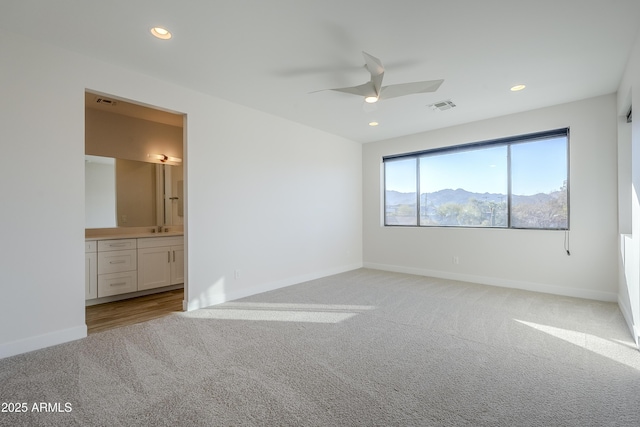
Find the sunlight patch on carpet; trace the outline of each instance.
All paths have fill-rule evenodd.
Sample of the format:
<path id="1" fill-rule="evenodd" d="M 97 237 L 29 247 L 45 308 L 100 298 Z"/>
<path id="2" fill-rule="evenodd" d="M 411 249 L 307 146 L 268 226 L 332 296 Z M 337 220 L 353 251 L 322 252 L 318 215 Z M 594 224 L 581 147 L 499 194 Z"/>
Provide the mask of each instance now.
<path id="1" fill-rule="evenodd" d="M 234 309 L 202 309 L 190 312 L 180 314 L 185 317 L 203 319 L 229 320 L 252 321 L 296 322 L 311 323 L 338 323 L 353 317 L 358 313 L 338 312 L 298 311 Z"/>
<path id="2" fill-rule="evenodd" d="M 583 332 L 560 328 L 521 320 L 513 319 L 519 323 L 537 330 L 590 351 L 614 361 L 625 365 L 640 371 L 640 353 L 630 345 L 617 339 L 607 339 Z"/>
<path id="3" fill-rule="evenodd" d="M 361 305 L 319 304 L 289 303 L 241 302 L 228 302 L 223 304 L 188 312 L 181 313 L 182 316 L 192 318 L 226 320 L 261 321 L 288 322 L 319 323 L 332 324 L 341 322 L 351 318 L 362 312 L 375 309 L 375 306 Z"/>
<path id="4" fill-rule="evenodd" d="M 312 304 L 290 303 L 274 303 L 252 302 L 229 302 L 216 307 L 216 309 L 221 308 L 263 309 L 299 310 L 302 311 L 312 310 L 333 311 L 361 311 L 372 310 L 376 308 L 375 306 L 363 305 L 352 305 L 330 304 Z"/>

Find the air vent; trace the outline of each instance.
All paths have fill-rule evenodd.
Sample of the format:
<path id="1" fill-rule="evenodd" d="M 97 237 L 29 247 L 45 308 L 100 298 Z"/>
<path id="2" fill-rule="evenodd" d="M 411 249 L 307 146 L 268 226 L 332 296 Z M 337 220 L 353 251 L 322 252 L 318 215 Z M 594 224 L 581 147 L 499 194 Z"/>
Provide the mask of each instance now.
<path id="1" fill-rule="evenodd" d="M 432 109 L 439 111 L 443 111 L 451 109 L 457 106 L 450 100 L 446 100 L 444 101 L 437 102 L 428 106 Z"/>
<path id="2" fill-rule="evenodd" d="M 116 106 L 118 102 L 107 98 L 100 97 L 96 97 L 96 103 L 103 105 L 114 106 Z"/>

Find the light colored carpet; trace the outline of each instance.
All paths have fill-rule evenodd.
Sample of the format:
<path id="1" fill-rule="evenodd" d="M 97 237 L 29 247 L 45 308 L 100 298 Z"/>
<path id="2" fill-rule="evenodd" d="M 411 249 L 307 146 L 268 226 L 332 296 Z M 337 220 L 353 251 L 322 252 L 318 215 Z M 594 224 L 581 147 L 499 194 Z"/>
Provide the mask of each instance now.
<path id="1" fill-rule="evenodd" d="M 28 413 L 0 413 L 1 426 L 216 426 L 247 425 L 286 426 L 640 426 L 640 358 L 616 305 L 612 304 L 408 275 L 360 269 L 208 308 L 96 334 L 76 342 L 0 360 L 0 401 L 29 403 Z M 30 412 L 34 402 L 71 403 L 71 412 L 42 413 Z"/>

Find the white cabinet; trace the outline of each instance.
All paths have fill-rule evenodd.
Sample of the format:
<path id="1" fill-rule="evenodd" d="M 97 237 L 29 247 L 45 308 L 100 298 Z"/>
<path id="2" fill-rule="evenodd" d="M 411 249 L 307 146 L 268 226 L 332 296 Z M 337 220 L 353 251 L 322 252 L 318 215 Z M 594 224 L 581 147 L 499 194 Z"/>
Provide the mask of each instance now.
<path id="1" fill-rule="evenodd" d="M 137 251 L 138 259 L 138 290 L 143 290 L 184 283 L 184 253 L 183 236 L 177 237 L 163 237 L 139 238 Z"/>
<path id="2" fill-rule="evenodd" d="M 180 284 L 184 283 L 184 244 L 177 245 L 171 246 L 172 256 L 171 283 L 172 285 L 176 284 Z"/>
<path id="3" fill-rule="evenodd" d="M 85 299 L 92 299 L 97 298 L 97 241 L 85 241 Z"/>
<path id="4" fill-rule="evenodd" d="M 184 236 L 159 237 L 129 238 L 85 241 L 85 298 L 88 300 L 180 284 L 184 284 Z"/>
<path id="5" fill-rule="evenodd" d="M 171 254 L 170 247 L 155 247 L 153 248 L 144 248 L 138 249 L 138 256 L 140 261 L 138 271 L 138 281 L 140 290 L 149 289 L 171 285 Z"/>
<path id="6" fill-rule="evenodd" d="M 136 239 L 115 239 L 113 240 L 102 240 L 98 241 L 97 261 L 98 279 L 97 287 L 98 289 L 98 298 L 137 291 L 137 255 L 136 251 L 137 243 Z"/>

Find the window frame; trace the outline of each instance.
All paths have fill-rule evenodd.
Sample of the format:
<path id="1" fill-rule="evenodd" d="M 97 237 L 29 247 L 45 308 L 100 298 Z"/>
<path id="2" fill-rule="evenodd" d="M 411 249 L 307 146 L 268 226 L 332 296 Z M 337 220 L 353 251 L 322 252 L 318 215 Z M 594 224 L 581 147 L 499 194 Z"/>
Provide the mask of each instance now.
<path id="1" fill-rule="evenodd" d="M 409 227 L 432 228 L 471 228 L 494 229 L 539 230 L 562 231 L 570 231 L 570 127 L 565 127 L 551 130 L 477 142 L 390 155 L 382 156 L 383 170 L 382 189 L 383 193 L 382 222 L 383 227 Z M 421 225 L 420 220 L 420 201 L 421 197 L 420 184 L 420 158 L 437 155 L 476 150 L 499 146 L 507 146 L 507 183 L 506 206 L 507 226 L 451 225 Z M 511 146 L 518 144 L 546 140 L 561 137 L 566 138 L 566 181 L 567 215 L 566 227 L 558 228 L 548 228 L 516 227 L 512 225 L 512 179 Z M 416 225 L 387 224 L 387 186 L 386 167 L 385 163 L 393 161 L 412 159 L 416 161 Z"/>

